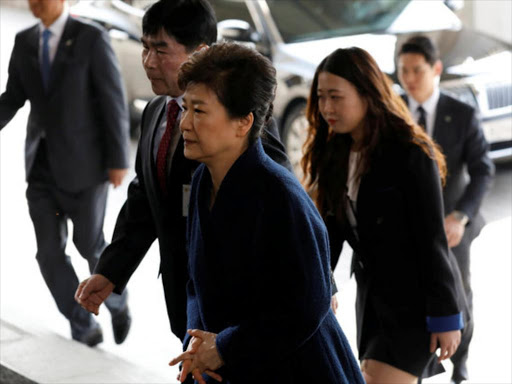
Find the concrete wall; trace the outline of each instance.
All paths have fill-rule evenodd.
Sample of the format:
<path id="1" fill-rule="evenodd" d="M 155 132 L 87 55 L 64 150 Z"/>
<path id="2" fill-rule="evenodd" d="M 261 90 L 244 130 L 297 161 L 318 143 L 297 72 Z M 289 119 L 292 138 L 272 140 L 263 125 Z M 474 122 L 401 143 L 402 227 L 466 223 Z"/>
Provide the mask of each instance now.
<path id="1" fill-rule="evenodd" d="M 463 8 L 457 12 L 463 23 L 467 26 L 487 34 L 512 45 L 512 0 L 465 0 Z"/>

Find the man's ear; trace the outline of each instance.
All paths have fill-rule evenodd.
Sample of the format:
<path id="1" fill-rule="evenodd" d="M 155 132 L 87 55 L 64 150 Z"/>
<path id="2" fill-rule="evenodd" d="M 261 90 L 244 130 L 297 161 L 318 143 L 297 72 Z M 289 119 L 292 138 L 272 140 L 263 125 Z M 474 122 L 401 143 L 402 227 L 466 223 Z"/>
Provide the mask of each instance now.
<path id="1" fill-rule="evenodd" d="M 253 124 L 254 120 L 254 116 L 252 112 L 249 113 L 249 114 L 245 116 L 238 119 L 237 136 L 240 137 L 245 137 L 248 133 L 250 130 Z"/>
<path id="2" fill-rule="evenodd" d="M 443 70 L 443 65 L 441 61 L 442 60 L 437 60 L 434 64 L 433 68 L 436 76 L 440 76 Z"/>
<path id="3" fill-rule="evenodd" d="M 191 53 L 197 52 L 203 49 L 208 49 L 209 47 L 206 43 L 202 43 Z"/>

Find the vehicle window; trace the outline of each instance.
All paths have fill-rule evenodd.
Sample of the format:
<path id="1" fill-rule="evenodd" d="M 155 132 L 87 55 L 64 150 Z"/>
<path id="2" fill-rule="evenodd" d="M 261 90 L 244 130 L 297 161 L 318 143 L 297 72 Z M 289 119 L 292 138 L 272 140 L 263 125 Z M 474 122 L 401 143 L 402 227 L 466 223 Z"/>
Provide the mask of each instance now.
<path id="1" fill-rule="evenodd" d="M 271 12 L 284 41 L 288 43 L 333 37 L 383 31 L 388 28 L 405 7 L 410 0 L 363 0 L 351 1 L 329 0 L 266 0 Z"/>
<path id="2" fill-rule="evenodd" d="M 243 0 L 209 0 L 215 11 L 218 22 L 228 19 L 236 19 L 245 21 L 249 23 L 254 30 L 255 28 L 254 23 L 245 3 Z"/>

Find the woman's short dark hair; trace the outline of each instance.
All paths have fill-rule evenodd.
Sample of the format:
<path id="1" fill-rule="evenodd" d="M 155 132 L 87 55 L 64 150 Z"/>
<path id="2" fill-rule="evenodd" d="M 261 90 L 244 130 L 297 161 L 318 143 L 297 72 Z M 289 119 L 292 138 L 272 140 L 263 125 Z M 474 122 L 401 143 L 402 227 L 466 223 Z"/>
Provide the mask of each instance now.
<path id="1" fill-rule="evenodd" d="M 259 136 L 264 125 L 271 118 L 276 85 L 275 70 L 270 61 L 265 57 L 255 50 L 234 42 L 223 42 L 211 46 L 192 55 L 190 59 L 181 66 L 178 76 L 178 83 L 181 89 L 185 89 L 189 83 L 197 83 L 204 84 L 214 92 L 222 105 L 226 108 L 228 115 L 232 118 L 238 118 L 246 116 L 252 112 L 254 117 L 254 121 L 249 134 L 249 143 L 254 142 Z"/>

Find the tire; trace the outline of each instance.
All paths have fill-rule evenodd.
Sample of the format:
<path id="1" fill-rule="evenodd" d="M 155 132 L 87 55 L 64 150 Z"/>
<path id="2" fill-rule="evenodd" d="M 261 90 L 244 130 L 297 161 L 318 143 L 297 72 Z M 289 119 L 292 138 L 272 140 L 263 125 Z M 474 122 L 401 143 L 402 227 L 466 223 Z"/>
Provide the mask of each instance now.
<path id="1" fill-rule="evenodd" d="M 305 115 L 306 101 L 301 101 L 293 106 L 287 115 L 286 115 L 283 127 L 282 140 L 291 163 L 295 174 L 299 180 L 302 180 L 303 174 L 300 163 L 303 156 L 303 146 L 307 137 L 308 124 Z"/>

